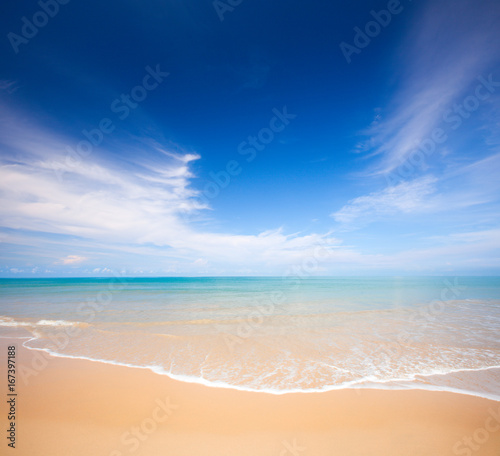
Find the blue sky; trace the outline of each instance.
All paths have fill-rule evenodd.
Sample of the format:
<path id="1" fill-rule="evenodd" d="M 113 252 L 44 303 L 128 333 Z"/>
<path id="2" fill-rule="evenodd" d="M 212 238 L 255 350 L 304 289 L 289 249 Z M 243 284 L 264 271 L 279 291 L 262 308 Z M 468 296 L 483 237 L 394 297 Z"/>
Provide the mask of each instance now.
<path id="1" fill-rule="evenodd" d="M 221 275 L 283 275 L 293 270 L 303 275 L 400 274 L 500 274 L 500 5 L 494 0 L 395 1 L 313 2 L 176 0 L 87 2 L 44 0 L 8 3 L 0 21 L 2 31 L 0 77 L 0 277 L 99 276 L 117 273 L 134 276 Z"/>

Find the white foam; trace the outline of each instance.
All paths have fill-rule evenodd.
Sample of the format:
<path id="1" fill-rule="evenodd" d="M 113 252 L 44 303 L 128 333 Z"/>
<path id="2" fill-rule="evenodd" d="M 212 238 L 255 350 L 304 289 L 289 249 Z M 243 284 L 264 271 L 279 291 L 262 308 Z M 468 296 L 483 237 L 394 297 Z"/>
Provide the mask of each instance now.
<path id="1" fill-rule="evenodd" d="M 0 316 L 0 326 L 9 327 L 18 327 L 29 326 L 33 326 L 33 324 L 28 322 L 16 321 L 13 319 L 9 317 Z"/>
<path id="2" fill-rule="evenodd" d="M 253 386 L 232 384 L 224 379 L 218 380 L 209 380 L 202 375 L 186 375 L 171 372 L 164 367 L 156 364 L 151 365 L 147 364 L 141 365 L 113 360 L 59 353 L 46 348 L 29 347 L 29 341 L 40 340 L 35 327 L 62 327 L 84 325 L 84 323 L 74 322 L 63 320 L 40 320 L 36 323 L 17 321 L 10 317 L 0 316 L 0 326 L 30 326 L 34 336 L 22 344 L 29 349 L 44 351 L 55 357 L 81 359 L 126 367 L 148 369 L 159 375 L 165 375 L 175 380 L 207 386 L 253 392 L 259 392 L 277 395 L 296 393 L 311 393 L 329 391 L 333 390 L 366 388 L 373 389 L 412 389 L 442 391 L 472 395 L 500 401 L 500 395 L 494 394 L 490 392 L 474 391 L 446 386 L 426 384 L 419 383 L 423 377 L 441 376 L 461 372 L 476 372 L 494 369 L 500 369 L 500 365 L 487 366 L 474 368 L 431 368 L 427 366 L 420 372 L 410 372 L 403 374 L 375 371 L 366 372 L 358 378 L 336 384 L 328 384 L 315 388 L 294 387 L 290 388 L 277 386 L 265 387 Z M 328 366 L 338 370 L 348 372 L 347 370 L 328 364 Z M 418 370 L 418 366 L 414 366 L 413 370 Z"/>
<path id="3" fill-rule="evenodd" d="M 22 321 L 16 320 L 10 317 L 0 316 L 0 326 L 9 327 L 24 327 L 47 326 L 59 327 L 72 326 L 76 326 L 83 324 L 79 322 L 74 322 L 63 320 L 50 320 L 42 319 L 35 323 L 27 321 Z"/>
<path id="4" fill-rule="evenodd" d="M 470 395 L 500 402 L 500 395 L 474 391 L 456 388 L 433 385 L 423 385 L 411 382 L 417 376 L 423 376 L 423 374 L 415 374 L 414 378 L 388 379 L 378 379 L 374 376 L 368 376 L 355 380 L 336 385 L 326 385 L 320 388 L 315 388 L 303 389 L 299 388 L 281 389 L 265 388 L 259 389 L 230 384 L 223 381 L 212 381 L 201 377 L 179 374 L 175 374 L 158 365 L 138 365 L 110 360 L 58 353 L 46 348 L 40 348 L 28 347 L 26 344 L 31 340 L 36 340 L 36 338 L 31 338 L 22 345 L 29 349 L 43 351 L 54 357 L 78 359 L 125 367 L 149 370 L 158 375 L 164 375 L 174 380 L 189 383 L 200 384 L 208 387 L 217 388 L 232 389 L 242 391 L 263 393 L 277 395 L 281 395 L 297 393 L 305 394 L 326 392 L 335 390 L 354 389 L 399 390 L 417 390 L 449 392 L 459 394 Z M 500 369 L 500 366 L 491 366 L 486 368 L 470 369 L 463 369 L 466 371 L 479 371 L 487 369 Z M 429 375 L 447 375 L 445 374 L 426 374 Z M 458 372 L 461 370 L 455 370 L 452 372 Z"/>
<path id="5" fill-rule="evenodd" d="M 37 326 L 76 326 L 82 323 L 77 322 L 71 322 L 63 320 L 41 320 L 36 323 Z"/>

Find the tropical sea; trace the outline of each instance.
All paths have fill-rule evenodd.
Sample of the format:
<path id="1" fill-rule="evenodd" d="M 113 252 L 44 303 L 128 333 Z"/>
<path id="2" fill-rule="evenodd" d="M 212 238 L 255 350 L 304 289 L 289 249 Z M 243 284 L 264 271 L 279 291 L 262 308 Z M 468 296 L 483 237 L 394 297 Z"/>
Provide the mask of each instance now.
<path id="1" fill-rule="evenodd" d="M 411 388 L 454 391 L 500 400 L 500 279 L 495 277 L 292 277 L 144 278 L 0 279 L 0 337 L 16 338 L 28 348 L 45 351 L 55 356 L 72 357 L 149 369 L 176 379 L 214 386 L 281 394 L 289 392 L 312 392 L 345 388 Z"/>

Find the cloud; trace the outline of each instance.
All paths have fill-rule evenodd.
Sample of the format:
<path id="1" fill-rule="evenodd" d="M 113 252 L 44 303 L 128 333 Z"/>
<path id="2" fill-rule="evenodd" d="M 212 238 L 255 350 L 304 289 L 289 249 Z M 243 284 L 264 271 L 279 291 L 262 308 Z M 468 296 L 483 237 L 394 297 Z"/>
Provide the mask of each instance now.
<path id="1" fill-rule="evenodd" d="M 331 214 L 336 222 L 357 227 L 361 225 L 392 216 L 397 217 L 400 221 L 402 216 L 407 215 L 439 213 L 454 213 L 455 221 L 462 219 L 466 222 L 470 219 L 470 214 L 464 211 L 465 209 L 476 208 L 475 218 L 480 216 L 483 221 L 490 220 L 494 223 L 497 219 L 498 207 L 500 200 L 500 181 L 497 176 L 500 168 L 500 153 L 495 153 L 489 156 L 471 163 L 452 167 L 438 176 L 427 175 L 408 181 L 404 181 L 399 183 L 351 200 L 339 210 Z"/>
<path id="2" fill-rule="evenodd" d="M 195 177 L 190 167 L 191 163 L 200 157 L 197 153 L 172 151 L 158 144 L 134 143 L 123 144 L 123 148 L 143 148 L 143 154 L 124 159 L 108 154 L 100 148 L 98 155 L 68 159 L 67 145 L 75 143 L 68 138 L 54 134 L 37 126 L 16 124 L 2 139 L 14 153 L 4 153 L 0 159 L 0 181 L 1 227 L 11 230 L 6 236 L 17 244 L 34 244 L 34 239 L 24 233 L 39 233 L 47 236 L 46 245 L 54 243 L 54 236 L 72 250 L 71 255 L 62 260 L 63 264 L 79 264 L 85 256 L 72 253 L 100 250 L 130 252 L 143 252 L 170 261 L 177 261 L 204 267 L 203 261 L 222 264 L 226 267 L 243 263 L 273 267 L 282 267 L 313 254 L 317 245 L 338 246 L 340 241 L 332 237 L 330 233 L 305 235 L 300 233 L 285 234 L 280 227 L 255 234 L 237 234 L 212 232 L 198 228 L 190 222 L 186 214 L 195 214 L 207 208 L 198 202 L 199 192 L 191 186 Z"/>
<path id="3" fill-rule="evenodd" d="M 500 266 L 500 230 L 495 228 L 490 230 L 451 233 L 445 236 L 436 236 L 428 239 L 435 245 L 424 248 L 416 248 L 397 253 L 387 258 L 394 265 L 407 265 L 407 269 L 415 269 L 428 270 L 433 267 L 442 272 L 446 270 L 446 266 L 451 265 L 457 271 L 464 270 L 485 269 L 492 268 L 497 270 Z"/>
<path id="4" fill-rule="evenodd" d="M 453 233 L 446 236 L 433 236 L 428 239 L 443 244 L 451 245 L 464 244 L 485 244 L 489 246 L 489 248 L 495 247 L 496 248 L 500 248 L 500 228 L 479 231 L 467 232 Z"/>
<path id="5" fill-rule="evenodd" d="M 5 91 L 10 94 L 11 93 L 15 92 L 19 88 L 17 83 L 16 81 L 8 80 L 0 80 L 0 90 Z"/>
<path id="6" fill-rule="evenodd" d="M 437 179 L 433 177 L 428 176 L 408 182 L 404 182 L 367 195 L 356 198 L 350 201 L 338 211 L 331 215 L 337 222 L 349 224 L 360 218 L 363 218 L 372 220 L 381 216 L 402 213 L 418 213 L 429 209 L 433 205 L 428 201 L 427 197 L 435 193 L 436 189 L 435 184 Z"/>
<path id="7" fill-rule="evenodd" d="M 378 161 L 370 169 L 370 174 L 386 174 L 393 170 L 406 160 L 423 140 L 430 138 L 434 129 L 443 126 L 443 116 L 456 102 L 460 102 L 468 95 L 473 95 L 480 75 L 487 76 L 497 62 L 500 54 L 500 36 L 497 31 L 500 12 L 495 2 L 488 0 L 484 2 L 472 2 L 468 0 L 447 0 L 438 2 L 428 2 L 416 22 L 414 29 L 409 32 L 401 58 L 404 70 L 397 74 L 401 81 L 399 90 L 385 111 L 382 119 L 378 118 L 364 133 L 369 138 L 356 146 L 356 151 L 368 151 L 367 157 L 378 157 Z"/>
<path id="8" fill-rule="evenodd" d="M 88 258 L 76 255 L 69 255 L 64 258 L 61 258 L 60 262 L 64 265 L 68 265 L 79 264 L 87 260 Z"/>
<path id="9" fill-rule="evenodd" d="M 129 153 L 119 158 L 100 146 L 98 153 L 76 159 L 68 155 L 67 145 L 74 146 L 74 139 L 19 120 L 14 114 L 3 109 L 0 113 L 6 122 L 1 135 L 0 180 L 1 227 L 0 238 L 12 252 L 11 272 L 32 271 L 38 260 L 40 270 L 55 263 L 62 266 L 55 274 L 68 270 L 73 271 L 84 262 L 89 274 L 103 274 L 122 267 L 136 275 L 143 271 L 159 271 L 177 274 L 200 273 L 201 269 L 211 274 L 283 274 L 293 266 L 316 262 L 318 246 L 328 251 L 314 267 L 311 274 L 400 269 L 423 270 L 430 265 L 444 265 L 452 260 L 459 264 L 481 265 L 480 259 L 485 258 L 485 265 L 498 266 L 496 233 L 480 228 L 432 239 L 428 237 L 417 240 L 414 248 L 396 253 L 372 253 L 370 247 L 363 251 L 344 242 L 329 231 L 318 233 L 287 233 L 280 227 L 254 233 L 238 234 L 209 230 L 194 223 L 186 214 L 198 214 L 209 208 L 199 203 L 194 164 L 200 157 L 197 153 L 157 142 L 134 138 L 119 145 Z M 337 222 L 348 225 L 363 224 L 377 219 L 461 209 L 497 202 L 500 191 L 497 174 L 500 164 L 500 152 L 475 162 L 455 165 L 442 174 L 424 176 L 352 199 L 332 215 Z M 486 225 L 495 214 L 488 205 L 480 218 Z M 463 212 L 455 211 L 456 218 Z"/>

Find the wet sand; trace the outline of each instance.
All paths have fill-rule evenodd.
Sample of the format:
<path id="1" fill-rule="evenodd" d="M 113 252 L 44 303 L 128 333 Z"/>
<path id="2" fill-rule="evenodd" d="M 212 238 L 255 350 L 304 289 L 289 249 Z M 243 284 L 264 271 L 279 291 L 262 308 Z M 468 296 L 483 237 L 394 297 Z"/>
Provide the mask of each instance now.
<path id="1" fill-rule="evenodd" d="M 0 423 L 2 432 L 1 454 L 15 454 L 19 456 L 119 456 L 131 454 L 141 456 L 223 456 L 338 456 L 434 456 L 461 455 L 500 456 L 500 403 L 477 397 L 452 393 L 427 391 L 345 390 L 316 393 L 276 395 L 238 391 L 176 381 L 148 370 L 117 366 L 78 359 L 55 358 L 43 353 L 23 348 L 19 340 L 0 339 L 2 410 Z M 5 406 L 7 385 L 7 346 L 14 342 L 16 346 L 16 451 L 7 448 L 8 419 Z"/>

